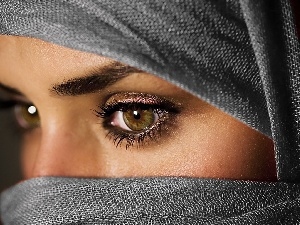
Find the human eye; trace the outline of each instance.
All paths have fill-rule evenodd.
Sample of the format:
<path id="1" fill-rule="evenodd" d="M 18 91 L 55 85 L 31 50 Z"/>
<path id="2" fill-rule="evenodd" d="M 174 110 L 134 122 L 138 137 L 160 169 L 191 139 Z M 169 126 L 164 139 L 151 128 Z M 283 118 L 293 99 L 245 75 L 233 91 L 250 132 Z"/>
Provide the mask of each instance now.
<path id="1" fill-rule="evenodd" d="M 168 133 L 169 129 L 175 122 L 176 116 L 180 111 L 180 103 L 156 95 L 145 93 L 125 92 L 127 93 L 117 93 L 110 96 L 104 104 L 100 106 L 100 110 L 96 110 L 96 115 L 103 118 L 103 127 L 108 131 L 107 136 L 111 138 L 116 147 L 121 146 L 124 141 L 126 149 L 133 146 L 139 147 L 151 141 L 158 141 L 162 135 Z"/>
<path id="2" fill-rule="evenodd" d="M 26 131 L 37 127 L 40 125 L 40 119 L 38 111 L 36 106 L 32 103 L 20 100 L 8 99 L 10 100 L 0 100 L 0 109 L 4 110 L 7 109 L 13 109 L 14 116 L 16 121 L 20 128 L 21 128 Z"/>

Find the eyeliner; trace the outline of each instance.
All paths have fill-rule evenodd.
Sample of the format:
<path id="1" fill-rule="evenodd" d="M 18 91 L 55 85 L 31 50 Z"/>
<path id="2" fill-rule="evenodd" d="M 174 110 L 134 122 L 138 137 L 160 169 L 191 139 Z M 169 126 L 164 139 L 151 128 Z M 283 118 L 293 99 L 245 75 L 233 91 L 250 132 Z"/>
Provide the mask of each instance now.
<path id="1" fill-rule="evenodd" d="M 0 101 L 0 109 L 7 109 L 12 107 L 17 104 L 16 103 L 15 101 L 7 100 L 9 101 L 1 100 Z"/>

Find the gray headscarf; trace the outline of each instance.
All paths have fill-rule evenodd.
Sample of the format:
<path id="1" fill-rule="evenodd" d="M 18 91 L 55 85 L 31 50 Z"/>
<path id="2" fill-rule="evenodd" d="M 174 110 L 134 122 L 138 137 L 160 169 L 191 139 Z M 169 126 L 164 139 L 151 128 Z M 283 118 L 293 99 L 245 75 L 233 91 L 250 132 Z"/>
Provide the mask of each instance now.
<path id="1" fill-rule="evenodd" d="M 213 179 L 181 178 L 83 179 L 51 177 L 37 178 L 23 182 L 5 191 L 1 196 L 1 216 L 5 224 L 296 224 L 300 223 L 300 111 L 299 42 L 297 38 L 291 8 L 288 0 L 163 0 L 123 1 L 99 0 L 51 0 L 47 1 L 33 0 L 3 0 L 0 4 L 0 33 L 33 37 L 76 49 L 106 56 L 154 74 L 179 86 L 207 101 L 259 131 L 274 139 L 276 147 L 276 162 L 279 182 L 269 183 L 265 182 L 233 181 Z"/>

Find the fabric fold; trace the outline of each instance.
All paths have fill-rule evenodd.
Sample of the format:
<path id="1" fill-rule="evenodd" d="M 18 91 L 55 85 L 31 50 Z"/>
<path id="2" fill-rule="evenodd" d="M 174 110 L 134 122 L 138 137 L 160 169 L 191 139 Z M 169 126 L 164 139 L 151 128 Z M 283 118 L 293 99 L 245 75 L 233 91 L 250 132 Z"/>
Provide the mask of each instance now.
<path id="1" fill-rule="evenodd" d="M 272 136 L 275 144 L 275 150 L 277 166 L 277 171 L 279 180 L 293 182 L 300 181 L 300 128 L 299 124 L 300 110 L 300 97 L 299 93 L 300 87 L 299 73 L 300 63 L 300 47 L 293 18 L 291 7 L 288 1 L 284 0 L 275 2 L 273 1 L 255 1 L 241 0 L 241 4 L 245 17 L 260 72 L 261 79 L 264 87 L 265 96 L 268 106 L 269 116 L 271 123 Z M 272 24 L 272 20 L 277 22 Z"/>
<path id="2" fill-rule="evenodd" d="M 158 0 L 134 1 L 113 1 L 105 0 L 97 1 L 91 0 L 83 2 L 79 0 L 65 1 L 37 1 L 5 0 L 5 4 L 0 4 L 0 17 L 2 21 L 0 29 L 0 33 L 5 34 L 26 36 L 38 38 L 61 45 L 79 50 L 106 56 L 154 74 L 183 88 L 267 135 L 271 136 L 270 124 L 265 97 L 259 72 L 247 28 L 239 2 L 231 0 L 202 1 L 188 0 L 180 0 L 164 1 Z"/>
<path id="3" fill-rule="evenodd" d="M 96 179 L 46 177 L 32 179 L 21 183 L 3 193 L 1 197 L 1 215 L 5 224 L 112 224 L 233 224 L 241 224 L 245 223 L 258 224 L 292 224 L 296 221 L 300 221 L 299 212 L 300 184 L 276 183 L 206 179 L 165 177 L 157 178 L 134 178 Z"/>
<path id="4" fill-rule="evenodd" d="M 276 183 L 171 177 L 144 178 L 93 179 L 48 177 L 31 179 L 14 186 L 1 194 L 1 214 L 4 224 L 255 224 L 300 224 L 300 186 L 299 101 L 299 43 L 295 36 L 295 30 L 288 0 L 269 1 L 227 0 L 169 0 L 118 1 L 104 0 L 51 0 L 47 1 L 33 0 L 3 0 L 0 5 L 0 33 L 37 38 L 74 49 L 106 56 L 146 71 L 173 83 L 210 103 L 257 130 L 274 139 L 276 146 L 276 155 L 278 176 L 281 181 Z"/>

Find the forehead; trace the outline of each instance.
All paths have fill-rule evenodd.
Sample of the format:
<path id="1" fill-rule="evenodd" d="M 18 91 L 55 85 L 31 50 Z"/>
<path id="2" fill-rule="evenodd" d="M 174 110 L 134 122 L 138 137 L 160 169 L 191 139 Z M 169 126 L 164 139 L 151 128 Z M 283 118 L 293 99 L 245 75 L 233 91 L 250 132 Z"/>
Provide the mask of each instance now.
<path id="1" fill-rule="evenodd" d="M 23 37 L 7 36 L 0 35 L 0 81 L 8 83 L 13 82 L 8 79 L 11 75 L 12 76 L 21 80 L 25 78 L 39 79 L 43 79 L 48 82 L 59 81 L 65 79 L 73 78 L 77 76 L 80 76 L 85 72 L 96 67 L 106 66 L 114 62 L 113 60 L 103 57 L 75 50 L 49 43 L 36 39 Z"/>

